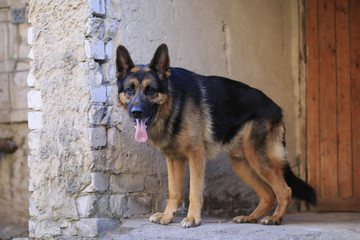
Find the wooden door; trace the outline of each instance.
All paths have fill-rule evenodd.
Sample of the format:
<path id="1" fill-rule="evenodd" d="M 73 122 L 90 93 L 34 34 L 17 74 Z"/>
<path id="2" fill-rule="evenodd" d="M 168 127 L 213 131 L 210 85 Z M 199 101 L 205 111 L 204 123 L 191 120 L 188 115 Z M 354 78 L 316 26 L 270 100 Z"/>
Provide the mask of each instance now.
<path id="1" fill-rule="evenodd" d="M 306 138 L 305 142 L 307 171 L 307 181 L 317 190 L 319 198 L 318 210 L 341 211 L 360 211 L 360 0 L 305 0 L 306 65 L 307 72 L 306 89 Z"/>

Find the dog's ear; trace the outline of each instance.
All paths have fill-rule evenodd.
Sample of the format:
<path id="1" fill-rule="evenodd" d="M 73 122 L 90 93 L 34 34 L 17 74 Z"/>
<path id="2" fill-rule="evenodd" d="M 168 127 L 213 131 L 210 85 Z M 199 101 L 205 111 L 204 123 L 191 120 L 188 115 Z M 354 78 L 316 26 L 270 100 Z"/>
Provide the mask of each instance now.
<path id="1" fill-rule="evenodd" d="M 134 65 L 130 55 L 128 51 L 124 46 L 120 45 L 119 45 L 116 52 L 116 74 L 117 78 L 122 78 L 128 71 L 134 67 Z"/>
<path id="2" fill-rule="evenodd" d="M 149 65 L 149 69 L 150 68 L 154 70 L 159 74 L 160 78 L 165 78 L 166 80 L 169 76 L 170 78 L 170 61 L 169 56 L 168 49 L 167 45 L 163 43 L 163 44 L 160 45 L 155 52 L 154 56 Z"/>

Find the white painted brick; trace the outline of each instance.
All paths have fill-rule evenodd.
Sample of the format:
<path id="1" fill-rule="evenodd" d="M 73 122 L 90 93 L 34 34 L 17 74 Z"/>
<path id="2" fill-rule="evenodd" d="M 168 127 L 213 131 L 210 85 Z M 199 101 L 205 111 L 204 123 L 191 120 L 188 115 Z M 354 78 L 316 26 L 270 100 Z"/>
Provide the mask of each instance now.
<path id="1" fill-rule="evenodd" d="M 101 40 L 93 39 L 91 40 L 85 40 L 85 50 L 87 57 L 87 58 L 91 59 L 100 60 L 105 60 L 105 45 L 103 41 Z"/>
<path id="2" fill-rule="evenodd" d="M 27 77 L 27 84 L 29 87 L 33 87 L 35 86 L 35 82 L 36 80 L 34 76 L 31 71 L 30 71 Z"/>
<path id="3" fill-rule="evenodd" d="M 103 103 L 107 101 L 106 86 L 101 86 L 99 87 L 95 87 L 91 89 L 91 96 L 92 102 L 101 102 Z"/>
<path id="4" fill-rule="evenodd" d="M 101 147 L 106 145 L 106 131 L 104 127 L 101 127 L 97 128 L 89 128 L 90 133 L 91 147 L 98 148 L 96 147 Z"/>
<path id="5" fill-rule="evenodd" d="M 95 197 L 91 195 L 87 195 L 89 196 L 84 196 L 78 197 L 76 201 L 77 203 L 77 207 L 79 215 L 81 218 L 85 218 L 90 216 L 95 213 L 94 205 L 95 201 Z"/>
<path id="6" fill-rule="evenodd" d="M 89 0 L 90 10 L 93 15 L 98 16 L 104 16 L 105 14 L 105 1 L 103 0 Z"/>
<path id="7" fill-rule="evenodd" d="M 42 104 L 41 92 L 36 90 L 31 90 L 27 93 L 28 107 L 29 108 L 36 110 L 41 110 Z"/>
<path id="8" fill-rule="evenodd" d="M 31 131 L 28 135 L 28 145 L 31 151 L 32 150 L 36 150 L 40 149 L 40 131 Z"/>
<path id="9" fill-rule="evenodd" d="M 32 45 L 34 42 L 34 31 L 33 27 L 29 27 L 28 29 L 27 40 L 29 45 Z"/>
<path id="10" fill-rule="evenodd" d="M 43 124 L 42 123 L 42 119 L 43 113 L 41 112 L 28 112 L 28 123 L 29 129 L 35 130 L 38 129 L 42 129 Z"/>

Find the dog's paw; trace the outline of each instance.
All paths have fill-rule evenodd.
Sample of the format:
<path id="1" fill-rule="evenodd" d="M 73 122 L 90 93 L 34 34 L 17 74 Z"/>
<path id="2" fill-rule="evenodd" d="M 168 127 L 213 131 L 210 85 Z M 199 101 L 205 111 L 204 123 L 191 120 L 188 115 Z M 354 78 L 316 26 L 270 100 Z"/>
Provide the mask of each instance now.
<path id="1" fill-rule="evenodd" d="M 238 223 L 255 223 L 259 220 L 258 219 L 248 216 L 238 216 L 234 218 L 233 221 L 233 222 Z"/>
<path id="2" fill-rule="evenodd" d="M 151 216 L 150 215 L 149 221 L 154 223 L 158 223 L 163 225 L 167 225 L 168 224 L 172 221 L 173 217 L 174 216 L 168 216 L 164 213 L 159 212 L 157 213 L 156 213 Z"/>
<path id="3" fill-rule="evenodd" d="M 181 224 L 183 228 L 189 228 L 196 227 L 200 225 L 201 225 L 201 219 L 196 219 L 192 217 L 187 217 L 182 220 Z"/>
<path id="4" fill-rule="evenodd" d="M 259 222 L 265 225 L 280 225 L 282 221 L 282 218 L 280 217 L 268 216 L 264 218 Z"/>

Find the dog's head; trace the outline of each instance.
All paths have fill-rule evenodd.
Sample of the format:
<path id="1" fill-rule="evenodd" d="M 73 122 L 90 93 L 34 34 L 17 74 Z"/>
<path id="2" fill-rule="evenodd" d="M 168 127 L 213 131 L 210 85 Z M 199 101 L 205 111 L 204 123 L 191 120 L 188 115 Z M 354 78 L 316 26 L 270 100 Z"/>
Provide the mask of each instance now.
<path id="1" fill-rule="evenodd" d="M 147 129 L 151 128 L 152 124 L 156 119 L 161 107 L 169 100 L 168 89 L 168 79 L 170 75 L 170 63 L 167 46 L 162 43 L 157 49 L 152 60 L 149 65 L 134 65 L 134 64 L 127 49 L 123 45 L 118 46 L 116 54 L 117 81 L 118 89 L 118 97 L 120 105 L 127 110 L 129 115 L 134 121 L 136 129 L 135 138 L 136 142 L 146 142 L 148 138 Z"/>

